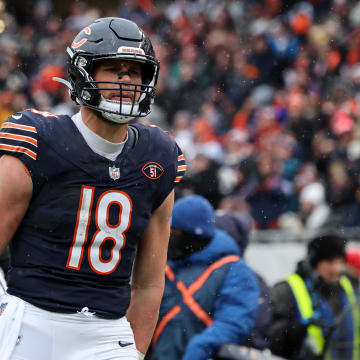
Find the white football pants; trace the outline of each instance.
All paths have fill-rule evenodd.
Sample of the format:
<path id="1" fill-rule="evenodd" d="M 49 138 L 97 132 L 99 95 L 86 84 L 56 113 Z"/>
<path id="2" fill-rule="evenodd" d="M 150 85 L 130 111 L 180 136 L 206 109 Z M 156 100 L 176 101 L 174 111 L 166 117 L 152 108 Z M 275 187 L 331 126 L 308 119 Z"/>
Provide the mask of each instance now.
<path id="1" fill-rule="evenodd" d="M 139 358 L 136 348 L 133 334 L 130 324 L 125 317 L 115 320 L 102 319 L 89 312 L 86 308 L 75 314 L 62 314 L 50 312 L 36 307 L 24 301 L 24 308 L 17 340 L 9 360 L 132 360 L 138 360 Z M 8 308 L 12 308 L 8 306 L 12 301 L 23 302 L 19 298 L 6 294 L 0 298 L 0 304 L 9 303 L 4 309 L 0 317 L 0 326 L 7 326 L 6 332 L 11 333 L 11 326 L 14 326 L 14 321 L 7 321 L 7 324 L 2 324 L 2 318 Z M 15 314 L 9 318 L 16 319 Z M 0 354 L 0 359 L 4 358 Z"/>

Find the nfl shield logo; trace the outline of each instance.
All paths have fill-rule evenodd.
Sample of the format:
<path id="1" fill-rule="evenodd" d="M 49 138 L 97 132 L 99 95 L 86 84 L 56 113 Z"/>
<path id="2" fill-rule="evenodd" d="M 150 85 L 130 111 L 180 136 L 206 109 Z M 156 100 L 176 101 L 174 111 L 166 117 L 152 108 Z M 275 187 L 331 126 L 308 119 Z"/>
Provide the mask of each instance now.
<path id="1" fill-rule="evenodd" d="M 111 179 L 116 180 L 120 178 L 120 169 L 114 166 L 110 167 L 109 168 L 109 175 Z"/>

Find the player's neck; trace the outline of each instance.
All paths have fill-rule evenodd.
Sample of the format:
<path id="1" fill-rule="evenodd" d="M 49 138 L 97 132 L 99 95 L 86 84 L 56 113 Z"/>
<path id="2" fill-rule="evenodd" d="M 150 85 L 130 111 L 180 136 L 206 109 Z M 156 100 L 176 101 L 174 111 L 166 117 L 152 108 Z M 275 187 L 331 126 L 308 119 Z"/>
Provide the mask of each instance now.
<path id="1" fill-rule="evenodd" d="M 98 112 L 92 110 L 82 106 L 81 110 L 82 120 L 87 127 L 95 133 L 104 139 L 114 143 L 119 143 L 124 141 L 127 136 L 128 124 L 116 124 L 102 118 Z"/>

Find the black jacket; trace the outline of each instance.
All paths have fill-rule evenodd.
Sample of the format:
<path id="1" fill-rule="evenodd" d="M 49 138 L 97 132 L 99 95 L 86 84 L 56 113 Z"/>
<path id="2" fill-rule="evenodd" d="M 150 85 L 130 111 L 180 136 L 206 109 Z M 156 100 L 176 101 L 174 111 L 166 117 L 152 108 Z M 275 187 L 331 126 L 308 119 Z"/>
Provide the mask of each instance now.
<path id="1" fill-rule="evenodd" d="M 307 326 L 300 322 L 297 315 L 297 304 L 287 281 L 278 282 L 271 290 L 272 306 L 272 324 L 270 328 L 270 349 L 275 354 L 293 360 L 299 360 L 303 343 L 307 333 Z M 327 284 L 319 278 L 315 278 L 309 264 L 305 261 L 300 261 L 295 272 L 305 280 L 309 281 L 314 284 L 312 291 L 317 293 L 324 298 L 328 303 L 334 316 L 335 317 L 341 313 L 343 309 L 342 301 L 343 291 L 341 287 L 338 283 L 334 285 Z M 317 304 L 313 304 L 314 310 Z"/>

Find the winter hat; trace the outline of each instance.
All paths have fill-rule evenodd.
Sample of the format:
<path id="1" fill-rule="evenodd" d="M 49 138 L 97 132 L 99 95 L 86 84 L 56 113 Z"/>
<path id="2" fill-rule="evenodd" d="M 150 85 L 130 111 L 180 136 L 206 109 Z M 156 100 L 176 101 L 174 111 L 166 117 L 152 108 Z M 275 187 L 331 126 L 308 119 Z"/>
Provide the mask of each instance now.
<path id="1" fill-rule="evenodd" d="M 344 259 L 346 258 L 346 252 L 345 250 L 346 240 L 340 236 L 333 234 L 326 234 L 314 238 L 308 245 L 308 258 L 310 263 L 313 268 L 316 268 L 317 264 L 322 260 L 331 260 L 335 258 L 340 257 Z"/>
<path id="2" fill-rule="evenodd" d="M 208 200 L 201 196 L 197 195 L 193 195 L 178 199 L 175 203 L 172 214 L 171 222 L 171 226 L 180 230 L 209 239 L 213 237 L 215 233 L 215 215 L 213 207 Z"/>
<path id="3" fill-rule="evenodd" d="M 249 232 L 251 228 L 251 220 L 250 216 L 232 211 L 217 211 L 215 216 L 215 220 L 216 228 L 226 231 L 232 238 L 236 241 L 240 248 L 243 255 L 249 241 Z"/>

